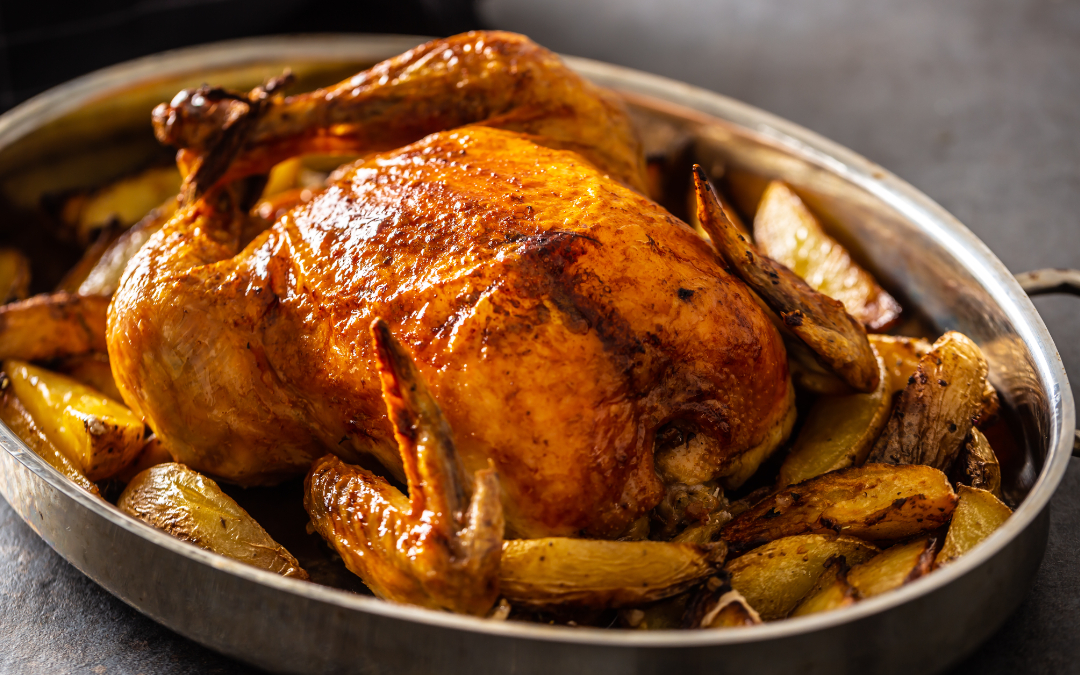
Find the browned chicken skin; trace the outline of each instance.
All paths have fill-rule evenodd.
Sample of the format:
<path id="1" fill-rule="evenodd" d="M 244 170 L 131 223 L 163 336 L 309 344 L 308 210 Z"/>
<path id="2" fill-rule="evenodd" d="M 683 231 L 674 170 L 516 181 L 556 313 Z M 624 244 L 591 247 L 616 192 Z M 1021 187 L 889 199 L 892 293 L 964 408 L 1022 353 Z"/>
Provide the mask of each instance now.
<path id="1" fill-rule="evenodd" d="M 451 427 L 467 480 L 492 463 L 498 473 L 508 533 L 522 537 L 558 535 L 618 536 L 660 502 L 666 486 L 747 474 L 791 432 L 793 397 L 782 339 L 744 284 L 729 274 L 707 242 L 642 194 L 641 156 L 624 109 L 523 37 L 501 33 L 475 33 L 430 43 L 324 92 L 290 98 L 269 96 L 256 104 L 210 94 L 196 107 L 192 93 L 155 112 L 160 137 L 184 147 L 189 201 L 132 261 L 111 306 L 108 342 L 115 378 L 127 402 L 146 419 L 175 458 L 194 468 L 241 484 L 270 483 L 304 471 L 328 450 L 353 463 L 371 455 L 400 479 L 406 477 L 381 394 L 379 371 L 367 328 L 381 316 L 410 352 Z M 360 152 L 410 144 L 356 163 L 314 200 L 293 210 L 242 249 L 237 190 L 219 188 L 294 154 L 331 149 Z M 656 450 L 657 431 L 675 426 L 682 446 Z"/>

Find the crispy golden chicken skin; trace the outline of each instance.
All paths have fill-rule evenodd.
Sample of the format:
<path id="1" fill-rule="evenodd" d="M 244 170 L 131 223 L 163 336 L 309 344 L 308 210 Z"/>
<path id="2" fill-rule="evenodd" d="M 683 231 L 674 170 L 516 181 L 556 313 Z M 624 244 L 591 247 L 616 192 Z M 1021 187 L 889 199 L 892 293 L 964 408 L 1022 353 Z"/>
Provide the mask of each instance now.
<path id="1" fill-rule="evenodd" d="M 174 457 L 198 470 L 243 484 L 269 483 L 304 471 L 328 450 L 355 464 L 371 454 L 400 478 L 404 477 L 366 327 L 378 315 L 408 348 L 454 434 L 467 480 L 492 462 L 499 476 L 508 536 L 617 536 L 660 501 L 666 484 L 745 473 L 746 456 L 759 463 L 791 430 L 792 392 L 782 339 L 742 282 L 727 274 L 715 252 L 687 226 L 632 188 L 636 181 L 606 169 L 574 128 L 577 118 L 548 101 L 535 114 L 554 115 L 528 135 L 490 122 L 453 128 L 355 164 L 314 200 L 293 210 L 243 249 L 229 191 L 215 190 L 181 209 L 132 261 L 111 306 L 108 342 L 116 380 L 127 402 L 145 418 Z M 687 445 L 661 476 L 654 467 L 657 431 L 674 423 Z M 568 78 L 577 78 L 533 44 L 530 53 Z M 433 86 L 433 104 L 410 103 L 401 124 L 411 124 L 408 110 L 438 107 L 443 91 Z M 519 36 L 472 34 L 472 40 L 523 42 Z M 613 128 L 623 125 L 626 113 L 605 103 Z M 527 68 L 520 53 L 515 66 L 493 58 L 492 68 Z M 583 150 L 545 139 L 580 137 Z M 553 97 L 565 90 L 544 83 Z"/>

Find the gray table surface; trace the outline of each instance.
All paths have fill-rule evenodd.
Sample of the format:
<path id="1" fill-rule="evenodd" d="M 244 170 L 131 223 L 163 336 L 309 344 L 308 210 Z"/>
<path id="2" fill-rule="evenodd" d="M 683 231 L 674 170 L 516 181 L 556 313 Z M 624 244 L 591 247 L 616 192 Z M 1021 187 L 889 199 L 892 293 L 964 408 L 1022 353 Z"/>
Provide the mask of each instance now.
<path id="1" fill-rule="evenodd" d="M 1080 267 L 1080 0 L 545 0 L 483 0 L 480 11 L 489 25 L 521 32 L 558 51 L 618 63 L 690 82 L 738 98 L 804 125 L 867 156 L 915 185 L 959 217 L 1014 271 L 1045 267 Z M 43 673 L 239 673 L 252 671 L 161 628 L 100 589 L 46 547 L 0 498 L 0 671 Z M 1075 459 L 1052 503 L 1050 546 L 1028 599 L 981 651 L 958 665 L 954 673 L 1080 673 L 1080 563 L 1080 464 Z M 1069 299 L 1044 299 L 1037 302 L 1080 394 L 1080 309 Z"/>

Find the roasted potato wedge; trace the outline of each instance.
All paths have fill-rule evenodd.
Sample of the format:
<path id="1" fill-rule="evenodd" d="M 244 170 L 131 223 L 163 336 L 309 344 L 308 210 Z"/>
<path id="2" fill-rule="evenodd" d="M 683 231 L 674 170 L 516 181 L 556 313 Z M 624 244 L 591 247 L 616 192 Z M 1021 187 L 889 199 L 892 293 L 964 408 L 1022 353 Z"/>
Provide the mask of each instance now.
<path id="1" fill-rule="evenodd" d="M 12 248 L 0 248 L 0 303 L 5 303 L 14 300 L 22 300 L 27 297 L 31 276 L 29 259 L 20 251 Z"/>
<path id="2" fill-rule="evenodd" d="M 123 398 L 116 385 L 113 377 L 109 360 L 106 354 L 92 353 L 66 359 L 60 362 L 56 367 L 59 372 L 98 391 L 117 402 L 123 402 Z"/>
<path id="3" fill-rule="evenodd" d="M 0 379 L 0 419 L 37 454 L 54 468 L 77 485 L 91 493 L 100 496 L 99 489 L 39 428 L 29 413 L 16 396 L 10 380 L 5 374 Z"/>
<path id="4" fill-rule="evenodd" d="M 64 276 L 55 289 L 58 292 L 78 293 L 81 286 L 92 271 L 99 263 L 101 258 L 121 234 L 124 230 L 114 223 L 102 228 L 92 243 L 85 249 L 81 258 Z"/>
<path id="5" fill-rule="evenodd" d="M 118 180 L 93 192 L 77 194 L 67 199 L 60 212 L 60 218 L 73 234 L 75 239 L 84 244 L 90 243 L 95 231 L 113 222 L 124 228 L 130 227 L 170 196 L 175 196 L 179 191 L 182 179 L 176 166 L 150 167 L 135 175 Z"/>
<path id="6" fill-rule="evenodd" d="M 792 485 L 832 471 L 862 464 L 888 420 L 892 405 L 891 383 L 883 361 L 879 356 L 880 380 L 875 391 L 867 394 L 857 393 L 838 396 L 821 396 L 810 410 L 792 448 L 780 468 L 778 482 L 780 486 Z"/>
<path id="7" fill-rule="evenodd" d="M 178 203 L 175 197 L 170 197 L 114 240 L 101 255 L 78 288 L 79 295 L 110 297 L 115 291 L 129 262 L 154 233 L 160 230 L 176 212 Z"/>
<path id="8" fill-rule="evenodd" d="M 855 263 L 846 249 L 826 233 L 817 219 L 793 190 L 781 181 L 772 181 L 764 191 L 754 219 L 753 230 L 754 240 L 762 254 L 786 266 L 816 290 L 843 303 L 847 312 L 871 330 L 882 331 L 896 323 L 902 313 L 899 303 L 880 286 L 872 275 Z"/>
<path id="9" fill-rule="evenodd" d="M 725 568 L 729 575 L 731 587 L 742 595 L 765 621 L 785 618 L 811 590 L 825 569 L 825 562 L 840 555 L 853 563 L 860 563 L 870 559 L 881 551 L 876 546 L 852 537 L 817 534 L 804 534 L 774 540 L 728 562 Z"/>
<path id="10" fill-rule="evenodd" d="M 694 165 L 694 180 L 697 197 L 697 214 L 703 228 L 709 235 L 715 249 L 736 275 L 779 315 L 788 331 L 802 341 L 814 354 L 816 359 L 856 391 L 871 392 L 877 388 L 879 372 L 876 357 L 867 339 L 864 326 L 845 311 L 843 304 L 814 290 L 789 269 L 762 255 L 734 226 L 716 197 L 716 193 L 700 166 Z"/>
<path id="11" fill-rule="evenodd" d="M 944 470 L 950 468 L 973 425 L 973 419 L 980 410 L 986 390 L 988 365 L 979 347 L 965 335 L 950 331 L 935 342 L 932 350 L 921 359 L 916 372 L 910 379 L 893 411 L 885 430 L 867 460 L 871 462 L 894 464 L 921 464 Z"/>
<path id="12" fill-rule="evenodd" d="M 52 294 L 35 296 L 29 299 L 0 306 L 0 359 L 46 360 L 94 352 L 106 353 L 106 325 L 109 300 L 105 298 L 79 296 L 61 292 Z"/>
<path id="13" fill-rule="evenodd" d="M 957 463 L 957 472 L 961 477 L 961 482 L 971 487 L 989 491 L 998 499 L 1002 498 L 1001 487 L 1001 470 L 997 457 L 985 435 L 978 429 L 973 427 L 970 433 Z"/>
<path id="14" fill-rule="evenodd" d="M 931 570 L 938 547 L 937 537 L 927 536 L 912 541 L 893 546 L 863 564 L 853 566 L 847 575 L 847 581 L 856 591 L 861 599 L 869 598 L 899 587 L 924 575 Z"/>
<path id="15" fill-rule="evenodd" d="M 47 438 L 58 448 L 93 482 L 111 477 L 132 461 L 143 447 L 144 424 L 127 407 L 68 377 L 16 360 L 4 361 L 4 367 L 16 395 Z"/>
<path id="16" fill-rule="evenodd" d="M 847 580 L 847 574 L 850 569 L 844 556 L 836 556 L 826 561 L 824 571 L 813 588 L 791 613 L 790 618 L 833 610 L 852 605 L 858 600 L 858 593 Z"/>
<path id="17" fill-rule="evenodd" d="M 942 548 L 935 561 L 936 565 L 946 564 L 965 554 L 999 527 L 1011 516 L 1012 511 L 994 495 L 986 490 L 965 486 L 959 486 L 959 502 L 955 511 Z"/>
<path id="18" fill-rule="evenodd" d="M 272 538 L 252 517 L 210 479 L 179 463 L 164 463 L 147 469 L 133 478 L 118 500 L 117 507 L 126 513 L 170 534 L 179 539 L 193 543 L 205 549 L 287 577 L 307 579 L 307 574 L 292 555 Z"/>
<path id="19" fill-rule="evenodd" d="M 867 337 L 878 355 L 882 358 L 889 377 L 890 394 L 902 391 L 906 388 L 911 377 L 916 373 L 920 360 L 933 349 L 933 344 L 928 340 L 921 338 L 917 338 L 871 334 Z"/>
<path id="20" fill-rule="evenodd" d="M 786 488 L 764 499 L 731 521 L 721 534 L 734 551 L 743 551 L 780 538 L 804 533 L 830 531 L 872 541 L 894 540 L 918 535 L 944 525 L 951 517 L 957 498 L 944 474 L 939 470 L 919 465 L 868 464 L 862 467 L 840 470 Z"/>
<path id="21" fill-rule="evenodd" d="M 697 545 L 654 541 L 609 541 L 554 537 L 528 540 L 506 540 L 503 545 L 500 574 L 500 592 L 512 605 L 535 609 L 558 607 L 605 608 L 633 607 L 679 594 L 714 573 L 716 551 Z"/>

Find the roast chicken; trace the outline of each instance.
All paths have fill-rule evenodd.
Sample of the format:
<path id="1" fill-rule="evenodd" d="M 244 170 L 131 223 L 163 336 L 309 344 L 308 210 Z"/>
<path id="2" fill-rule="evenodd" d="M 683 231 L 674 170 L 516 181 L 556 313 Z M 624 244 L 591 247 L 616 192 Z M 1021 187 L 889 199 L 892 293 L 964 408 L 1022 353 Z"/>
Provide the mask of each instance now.
<path id="1" fill-rule="evenodd" d="M 553 54 L 517 34 L 477 32 L 428 43 L 326 90 L 285 97 L 276 81 L 245 95 L 208 87 L 182 92 L 153 113 L 158 138 L 176 147 L 185 181 L 181 208 L 130 262 L 108 313 L 108 350 L 117 387 L 177 462 L 239 485 L 271 484 L 308 471 L 308 508 L 317 526 L 378 594 L 391 599 L 481 614 L 493 601 L 499 542 L 505 537 L 640 538 L 671 491 L 739 485 L 789 436 L 795 415 L 785 342 L 808 345 L 822 365 L 856 389 L 873 389 L 878 370 L 862 329 L 836 304 L 759 255 L 730 228 L 703 175 L 698 176 L 699 216 L 713 238 L 711 243 L 646 196 L 642 150 L 620 100 L 575 75 Z M 255 235 L 246 214 L 264 176 L 276 162 L 307 153 L 352 153 L 363 158 L 335 172 L 324 190 Z M 392 481 L 408 483 L 407 500 Z"/>

